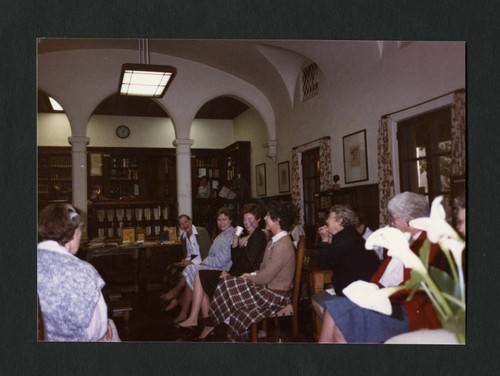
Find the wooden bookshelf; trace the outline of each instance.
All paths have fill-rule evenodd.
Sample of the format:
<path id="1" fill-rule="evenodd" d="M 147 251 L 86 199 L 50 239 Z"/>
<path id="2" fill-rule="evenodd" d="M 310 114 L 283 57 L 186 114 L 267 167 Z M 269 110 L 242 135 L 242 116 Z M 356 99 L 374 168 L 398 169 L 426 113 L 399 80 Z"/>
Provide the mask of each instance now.
<path id="1" fill-rule="evenodd" d="M 40 202 L 51 201 L 71 202 L 72 198 L 72 159 L 70 147 L 38 147 L 38 198 Z"/>
<path id="2" fill-rule="evenodd" d="M 192 171 L 193 193 L 193 223 L 206 228 L 214 236 L 217 232 L 216 220 L 215 216 L 218 209 L 223 206 L 228 207 L 237 218 L 242 205 L 251 200 L 250 167 L 250 142 L 241 141 L 234 143 L 223 149 L 192 149 Z M 199 178 L 206 175 L 211 189 L 210 198 L 203 198 L 197 197 Z"/>
<path id="3" fill-rule="evenodd" d="M 345 187 L 338 190 L 331 190 L 314 194 L 315 223 L 311 224 L 315 229 L 325 224 L 325 221 L 328 216 L 330 208 L 337 204 L 345 204 L 349 205 L 356 211 L 363 221 L 370 229 L 375 230 L 379 228 L 379 203 L 378 184 L 365 185 L 350 187 Z M 315 234 L 306 234 L 306 239 L 308 235 L 314 239 Z"/>

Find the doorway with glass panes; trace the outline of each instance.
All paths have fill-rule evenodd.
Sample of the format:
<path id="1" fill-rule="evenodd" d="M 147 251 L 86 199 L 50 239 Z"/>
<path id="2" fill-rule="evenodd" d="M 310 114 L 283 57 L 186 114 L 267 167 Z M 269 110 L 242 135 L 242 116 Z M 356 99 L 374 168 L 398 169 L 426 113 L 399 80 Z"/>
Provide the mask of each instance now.
<path id="1" fill-rule="evenodd" d="M 397 131 L 399 155 L 400 186 L 401 192 L 408 191 L 422 194 L 428 197 L 430 203 L 436 196 L 443 195 L 446 199 L 450 192 L 451 160 L 451 105 L 435 110 L 398 122 Z"/>

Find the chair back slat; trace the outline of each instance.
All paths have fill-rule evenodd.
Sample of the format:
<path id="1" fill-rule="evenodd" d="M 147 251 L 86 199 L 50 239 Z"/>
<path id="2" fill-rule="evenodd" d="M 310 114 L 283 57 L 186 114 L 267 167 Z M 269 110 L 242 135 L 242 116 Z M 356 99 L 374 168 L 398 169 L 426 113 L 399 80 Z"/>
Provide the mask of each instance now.
<path id="1" fill-rule="evenodd" d="M 296 266 L 292 294 L 292 305 L 294 310 L 294 314 L 296 314 L 298 303 L 300 291 L 301 271 L 302 273 L 303 260 L 305 249 L 305 236 L 301 235 L 298 244 L 297 248 L 296 261 Z"/>

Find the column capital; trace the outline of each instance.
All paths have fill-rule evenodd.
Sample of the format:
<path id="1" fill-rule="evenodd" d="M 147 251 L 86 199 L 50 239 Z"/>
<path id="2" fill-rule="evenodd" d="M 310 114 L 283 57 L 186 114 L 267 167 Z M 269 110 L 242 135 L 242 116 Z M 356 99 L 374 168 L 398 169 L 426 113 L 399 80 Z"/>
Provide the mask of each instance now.
<path id="1" fill-rule="evenodd" d="M 85 146 L 89 143 L 90 139 L 88 137 L 84 136 L 70 136 L 72 137 L 68 137 L 68 142 L 69 140 L 70 144 L 76 147 L 77 146 Z"/>
<path id="2" fill-rule="evenodd" d="M 191 146 L 194 142 L 195 141 L 191 139 L 187 139 L 179 138 L 175 140 L 172 143 L 173 146 Z"/>
<path id="3" fill-rule="evenodd" d="M 175 146 L 177 150 L 177 154 L 190 154 L 191 152 L 190 148 L 194 141 L 190 139 L 184 139 L 178 138 L 180 139 L 177 139 L 172 142 L 173 146 Z"/>

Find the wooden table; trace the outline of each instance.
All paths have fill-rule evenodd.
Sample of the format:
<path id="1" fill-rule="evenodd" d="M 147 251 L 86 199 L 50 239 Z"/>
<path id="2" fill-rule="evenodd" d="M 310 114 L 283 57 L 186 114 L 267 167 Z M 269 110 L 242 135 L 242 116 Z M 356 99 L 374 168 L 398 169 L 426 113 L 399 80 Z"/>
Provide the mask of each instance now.
<path id="1" fill-rule="evenodd" d="M 303 277 L 309 282 L 310 290 L 310 297 L 312 298 L 313 295 L 325 289 L 325 285 L 331 284 L 332 273 L 332 269 L 322 269 L 316 266 L 304 266 L 303 271 Z M 312 311 L 312 316 L 314 331 L 314 335 L 317 341 L 319 338 L 319 334 L 321 333 L 322 325 L 322 321 L 317 315 L 313 309 Z"/>
<path id="2" fill-rule="evenodd" d="M 88 247 L 86 250 L 87 253 L 86 260 L 96 268 L 108 286 L 115 285 L 120 285 L 120 290 L 138 292 L 140 288 L 144 286 L 148 291 L 160 287 L 163 276 L 167 267 L 170 263 L 179 262 L 182 258 L 182 247 L 180 242 L 173 242 L 166 244 L 161 244 L 158 242 L 148 242 L 143 244 L 119 245 L 115 243 L 107 244 L 105 243 L 98 247 Z"/>

